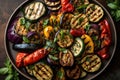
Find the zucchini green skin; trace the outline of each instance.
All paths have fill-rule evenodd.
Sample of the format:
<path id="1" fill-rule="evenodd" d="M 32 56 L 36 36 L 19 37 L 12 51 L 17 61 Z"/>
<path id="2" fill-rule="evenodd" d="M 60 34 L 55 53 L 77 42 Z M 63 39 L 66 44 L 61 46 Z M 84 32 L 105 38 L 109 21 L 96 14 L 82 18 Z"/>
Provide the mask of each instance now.
<path id="1" fill-rule="evenodd" d="M 33 1 L 33 2 L 29 4 L 23 9 L 22 10 L 24 18 L 29 21 L 35 23 L 33 22 L 37 22 L 39 19 L 48 14 L 49 11 L 48 10 L 46 6 L 43 2 L 39 1 Z M 31 6 L 29 5 L 34 4 L 37 3 L 42 3 L 44 8 L 45 8 L 44 14 L 40 16 L 36 19 L 32 20 L 26 17 L 25 8 L 26 10 L 27 6 Z"/>
<path id="2" fill-rule="evenodd" d="M 76 39 L 75 37 L 75 42 L 71 48 L 71 51 L 75 57 L 82 55 L 82 53 L 83 53 L 85 49 L 85 45 L 82 39 L 78 37 Z M 80 50 L 78 51 L 76 53 L 76 50 Z"/>

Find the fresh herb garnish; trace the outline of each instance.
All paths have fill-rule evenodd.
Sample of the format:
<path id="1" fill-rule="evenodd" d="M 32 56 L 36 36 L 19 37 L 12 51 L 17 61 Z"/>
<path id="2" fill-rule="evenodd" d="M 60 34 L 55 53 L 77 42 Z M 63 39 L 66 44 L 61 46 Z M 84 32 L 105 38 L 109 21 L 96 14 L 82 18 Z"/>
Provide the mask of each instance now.
<path id="1" fill-rule="evenodd" d="M 61 39 L 63 39 L 65 35 L 65 34 L 63 30 L 62 31 L 61 29 L 60 34 Z"/>
<path id="2" fill-rule="evenodd" d="M 55 61 L 59 59 L 58 58 L 52 55 L 48 55 L 50 59 L 55 60 Z"/>
<path id="3" fill-rule="evenodd" d="M 80 6 L 77 8 L 77 11 L 81 13 L 81 12 L 84 13 L 85 13 L 86 9 L 88 5 L 89 4 L 84 4 Z"/>
<path id="4" fill-rule="evenodd" d="M 43 21 L 43 27 L 47 26 L 49 22 L 49 19 L 47 19 Z"/>
<path id="5" fill-rule="evenodd" d="M 19 73 L 17 73 L 17 72 L 12 66 L 9 59 L 6 59 L 5 64 L 4 62 L 5 67 L 0 68 L 0 74 L 3 75 L 7 75 L 5 79 L 6 80 L 19 80 L 19 76 L 18 78 Z"/>
<path id="6" fill-rule="evenodd" d="M 21 18 L 20 21 L 21 26 L 22 25 L 28 30 L 31 24 L 31 23 L 24 18 Z"/>
<path id="7" fill-rule="evenodd" d="M 84 18 L 82 17 L 78 19 L 78 21 L 79 19 L 78 24 L 81 24 L 83 22 Z"/>
<path id="8" fill-rule="evenodd" d="M 86 32 L 88 32 L 89 31 L 91 26 L 89 25 L 88 24 L 85 28 Z"/>
<path id="9" fill-rule="evenodd" d="M 23 36 L 23 41 L 26 43 L 30 43 L 30 40 L 25 36 Z"/>
<path id="10" fill-rule="evenodd" d="M 94 12 L 95 10 L 95 5 L 91 6 L 91 8 Z"/>
<path id="11" fill-rule="evenodd" d="M 63 78 L 64 74 L 63 72 L 59 70 L 57 73 L 57 75 L 61 80 Z"/>
<path id="12" fill-rule="evenodd" d="M 120 21 L 120 0 L 115 0 L 109 1 L 107 0 L 107 5 L 110 9 L 111 14 L 113 18 L 114 18 L 116 22 Z"/>
<path id="13" fill-rule="evenodd" d="M 67 53 L 67 49 L 66 48 L 62 48 L 58 47 L 58 50 L 64 53 Z"/>

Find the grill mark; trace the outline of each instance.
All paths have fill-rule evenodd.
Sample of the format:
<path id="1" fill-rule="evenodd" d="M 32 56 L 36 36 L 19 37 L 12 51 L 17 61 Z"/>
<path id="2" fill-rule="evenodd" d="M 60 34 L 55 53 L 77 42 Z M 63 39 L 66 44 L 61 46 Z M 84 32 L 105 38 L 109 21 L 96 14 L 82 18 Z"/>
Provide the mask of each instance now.
<path id="1" fill-rule="evenodd" d="M 30 12 L 29 17 L 31 17 L 33 11 L 31 11 L 31 14 Z M 33 8 L 31 9 L 34 9 L 35 5 L 35 3 L 33 3 Z M 30 6 L 29 5 L 29 7 L 30 7 Z"/>
<path id="2" fill-rule="evenodd" d="M 38 73 L 38 71 L 37 70 L 33 70 L 34 76 L 38 77 L 39 76 L 39 78 L 41 78 L 43 80 L 43 78 L 41 77 L 42 75 Z M 37 75 L 39 75 L 37 76 Z M 38 78 L 37 78 L 38 79 Z"/>
<path id="3" fill-rule="evenodd" d="M 34 18 L 36 18 L 38 10 L 39 10 L 40 4 L 41 3 L 35 5 L 39 6 L 38 7 L 35 13 L 34 11 L 36 10 L 34 9 L 33 14 L 35 14 Z"/>
<path id="4" fill-rule="evenodd" d="M 89 68 L 88 71 L 89 71 L 93 68 L 97 66 L 99 63 L 100 65 L 100 61 L 98 62 L 94 65 Z"/>
<path id="5" fill-rule="evenodd" d="M 94 18 L 93 21 L 96 21 L 97 19 L 98 18 Z M 101 17 L 103 15 L 101 14 L 97 17 Z"/>
<path id="6" fill-rule="evenodd" d="M 85 18 L 83 22 L 82 24 L 81 22 L 81 26 L 84 27 L 88 22 L 87 18 Z"/>
<path id="7" fill-rule="evenodd" d="M 92 16 L 94 19 L 95 15 L 98 16 L 96 13 L 101 14 L 103 13 L 99 13 L 99 11 L 102 12 L 100 8 L 98 9 L 97 9 L 91 14 L 91 18 Z"/>
<path id="8" fill-rule="evenodd" d="M 80 72 L 80 70 L 77 66 L 75 70 L 77 71 L 74 71 L 73 77 L 76 77 L 77 74 L 75 74 Z"/>
<path id="9" fill-rule="evenodd" d="M 37 17 L 39 14 L 40 16 L 43 11 L 44 6 L 42 4 L 40 5 L 39 3 L 39 7 L 42 6 L 41 10 L 40 8 L 37 9 L 41 11 L 40 12 L 37 16 L 38 10 L 35 17 Z"/>
<path id="10" fill-rule="evenodd" d="M 48 69 L 50 68 L 45 66 L 47 72 L 48 71 L 52 76 L 52 73 L 50 69 Z M 45 67 L 44 66 L 43 63 L 41 66 Z"/>
<path id="11" fill-rule="evenodd" d="M 82 16 L 84 14 L 80 14 L 77 16 L 73 17 L 73 19 L 71 23 L 72 24 L 74 24 L 78 19 L 78 18 Z M 73 25 L 74 27 L 76 26 L 74 25 Z"/>

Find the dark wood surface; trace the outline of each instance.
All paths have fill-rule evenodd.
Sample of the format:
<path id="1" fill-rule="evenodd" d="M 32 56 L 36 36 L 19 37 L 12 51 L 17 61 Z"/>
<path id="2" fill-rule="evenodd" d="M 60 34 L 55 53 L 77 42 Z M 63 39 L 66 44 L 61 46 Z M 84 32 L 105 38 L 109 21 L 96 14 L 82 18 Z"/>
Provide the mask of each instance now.
<path id="1" fill-rule="evenodd" d="M 20 5 L 24 0 L 0 0 L 0 67 L 3 67 L 4 66 L 4 62 L 7 56 L 6 56 L 4 44 L 4 35 L 7 22 L 10 16 L 16 7 Z M 120 36 L 119 38 L 120 32 L 120 22 L 116 23 L 115 22 L 117 34 L 118 35 L 117 48 L 114 56 L 111 62 L 107 68 L 106 68 L 104 72 L 102 72 L 99 76 L 94 79 L 95 80 L 120 80 L 120 48 L 119 50 L 120 46 Z M 106 0 L 97 0 L 99 1 L 105 6 L 106 6 L 104 2 Z M 28 80 L 26 79 L 22 76 L 20 74 L 20 80 Z M 4 80 L 5 76 L 0 75 L 0 80 Z"/>

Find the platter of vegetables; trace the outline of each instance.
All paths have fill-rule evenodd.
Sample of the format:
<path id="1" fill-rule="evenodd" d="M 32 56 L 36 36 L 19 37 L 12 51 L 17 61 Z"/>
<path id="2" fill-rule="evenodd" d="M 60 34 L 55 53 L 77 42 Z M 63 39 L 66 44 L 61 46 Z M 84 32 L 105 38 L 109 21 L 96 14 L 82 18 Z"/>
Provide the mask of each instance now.
<path id="1" fill-rule="evenodd" d="M 98 2 L 95 0 L 90 1 L 88 0 L 26 0 L 15 10 L 10 18 L 6 27 L 5 36 L 5 44 L 7 56 L 8 56 L 16 70 L 28 79 L 37 80 L 90 80 L 94 78 L 100 74 L 107 67 L 111 60 L 114 54 L 116 47 L 117 42 L 115 26 L 111 17 L 107 10 Z"/>

